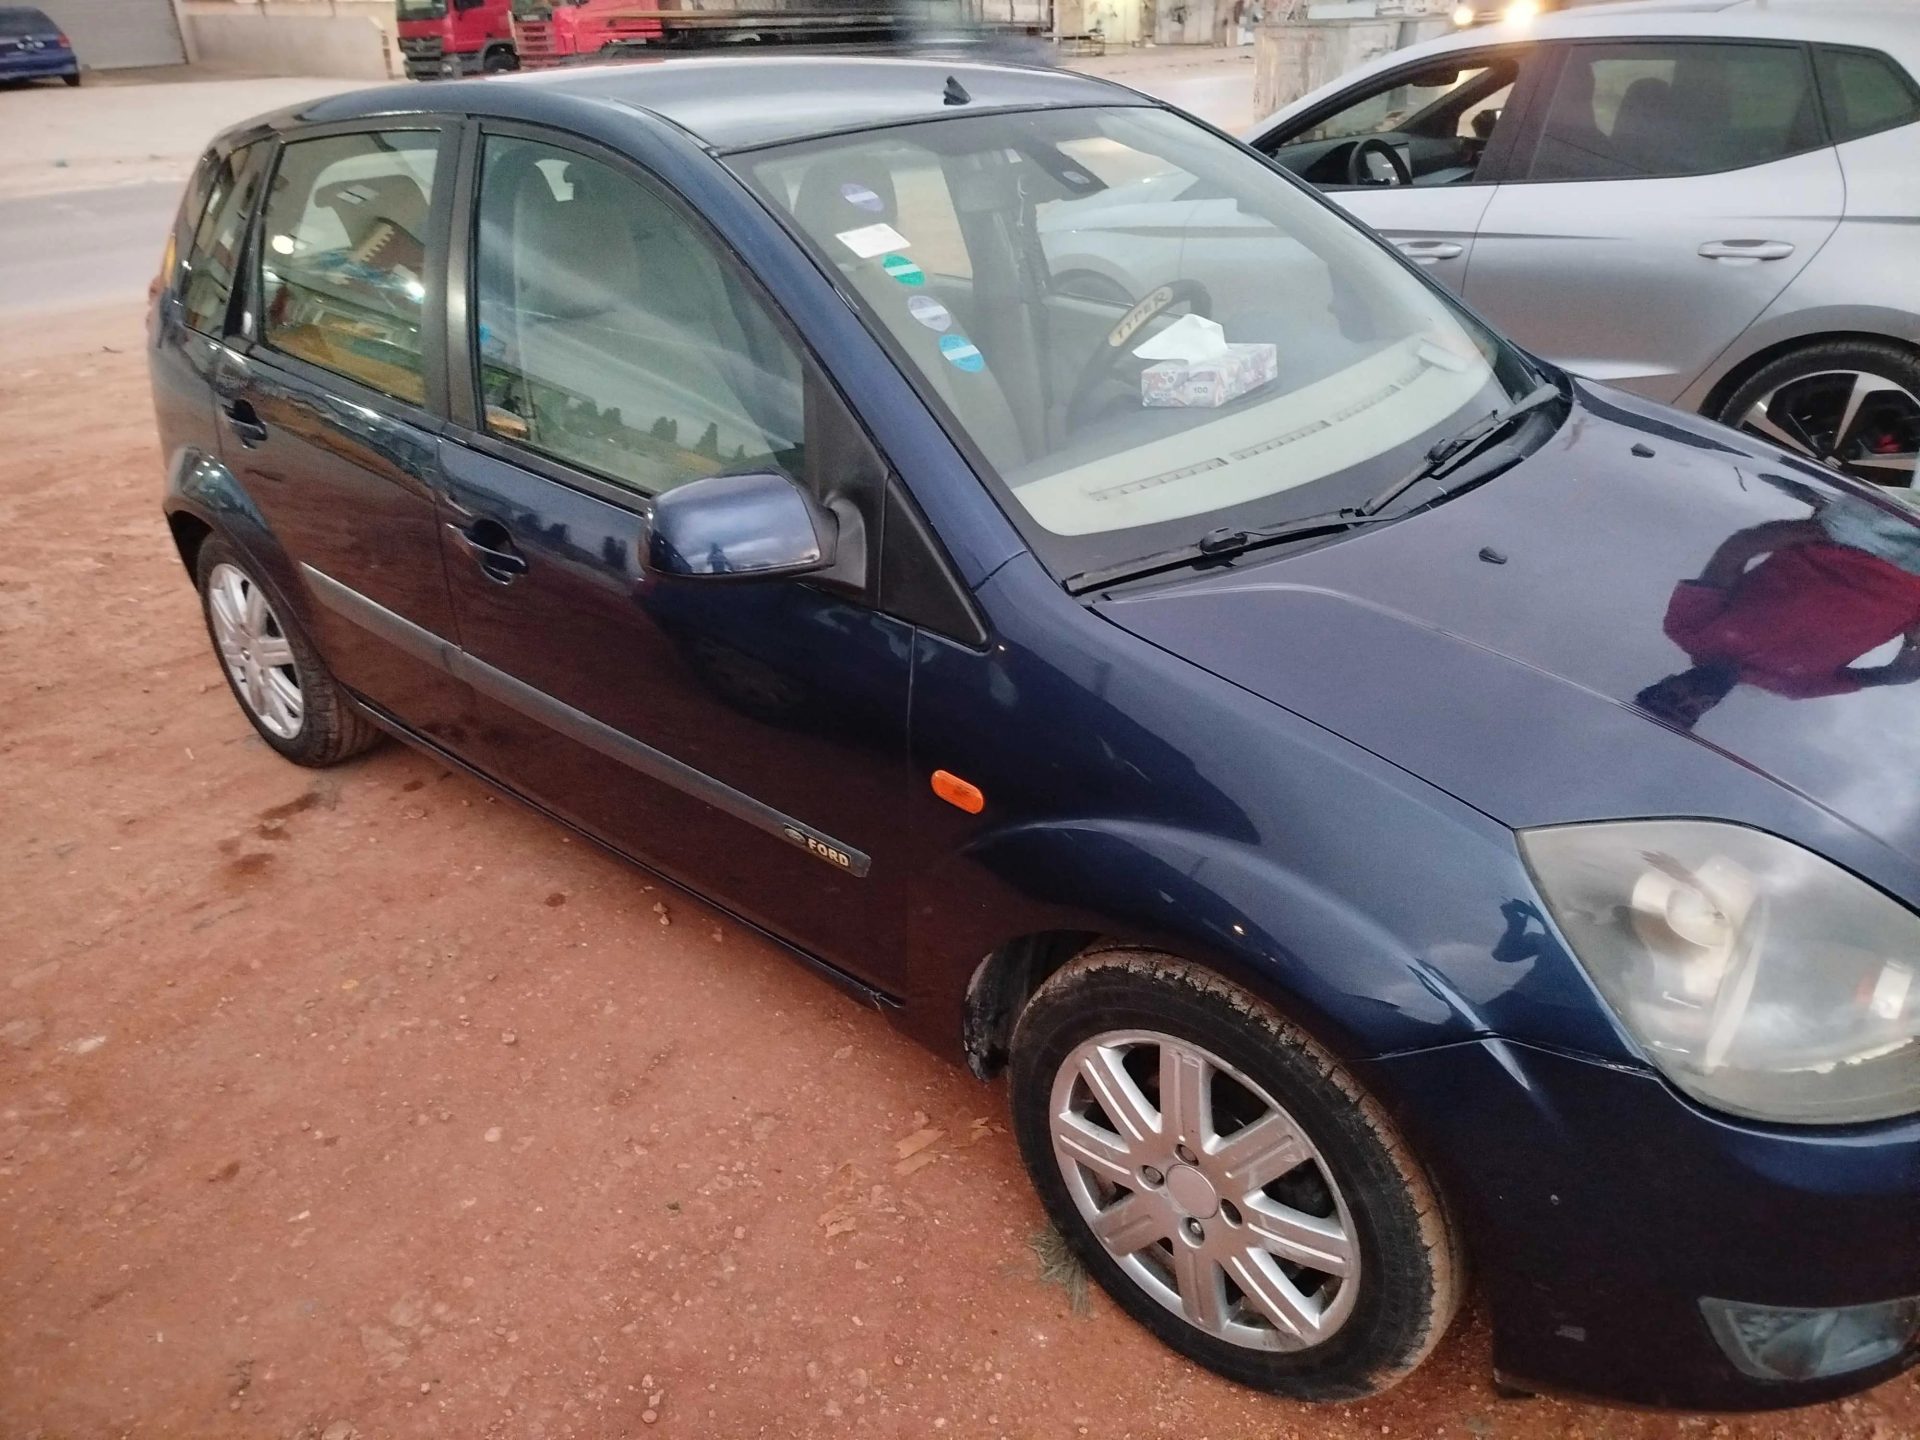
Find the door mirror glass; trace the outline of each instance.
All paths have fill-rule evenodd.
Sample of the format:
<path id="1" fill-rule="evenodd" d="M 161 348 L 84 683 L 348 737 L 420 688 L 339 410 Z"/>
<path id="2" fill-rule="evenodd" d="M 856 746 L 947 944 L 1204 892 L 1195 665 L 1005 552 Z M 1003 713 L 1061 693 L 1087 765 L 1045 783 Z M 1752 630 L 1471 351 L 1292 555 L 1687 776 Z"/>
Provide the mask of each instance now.
<path id="1" fill-rule="evenodd" d="M 802 575 L 826 570 L 834 565 L 839 535 L 839 519 L 798 484 L 780 473 L 761 472 L 718 476 L 688 481 L 655 497 L 646 542 L 646 567 L 655 574 L 680 578 L 761 579 Z"/>

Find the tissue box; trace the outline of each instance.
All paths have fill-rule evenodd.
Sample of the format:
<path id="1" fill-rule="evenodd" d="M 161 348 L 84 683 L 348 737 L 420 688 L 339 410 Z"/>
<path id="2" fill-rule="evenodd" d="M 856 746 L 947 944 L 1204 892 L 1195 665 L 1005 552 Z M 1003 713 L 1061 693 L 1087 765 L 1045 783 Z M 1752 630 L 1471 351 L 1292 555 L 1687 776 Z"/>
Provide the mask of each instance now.
<path id="1" fill-rule="evenodd" d="M 1165 360 L 1146 366 L 1141 375 L 1141 396 L 1143 407 L 1217 407 L 1274 379 L 1277 373 L 1277 349 L 1274 343 L 1229 343 L 1224 353 L 1197 360 Z"/>

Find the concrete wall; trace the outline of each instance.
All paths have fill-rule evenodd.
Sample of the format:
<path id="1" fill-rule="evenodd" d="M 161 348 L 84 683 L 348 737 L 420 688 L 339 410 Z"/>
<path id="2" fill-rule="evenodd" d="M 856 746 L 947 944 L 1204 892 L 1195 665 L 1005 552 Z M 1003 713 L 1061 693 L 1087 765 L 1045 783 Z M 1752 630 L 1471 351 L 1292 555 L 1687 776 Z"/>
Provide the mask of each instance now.
<path id="1" fill-rule="evenodd" d="M 1447 32 L 1452 28 L 1437 0 L 1295 0 L 1296 9 L 1277 7 L 1268 12 L 1255 36 L 1254 111 L 1262 117 L 1384 54 Z"/>
<path id="2" fill-rule="evenodd" d="M 210 68 L 260 75 L 309 75 L 380 81 L 401 74 L 391 36 L 392 6 L 345 1 L 336 5 L 233 3 L 229 0 L 188 0 L 185 17 L 188 41 L 199 63 Z"/>

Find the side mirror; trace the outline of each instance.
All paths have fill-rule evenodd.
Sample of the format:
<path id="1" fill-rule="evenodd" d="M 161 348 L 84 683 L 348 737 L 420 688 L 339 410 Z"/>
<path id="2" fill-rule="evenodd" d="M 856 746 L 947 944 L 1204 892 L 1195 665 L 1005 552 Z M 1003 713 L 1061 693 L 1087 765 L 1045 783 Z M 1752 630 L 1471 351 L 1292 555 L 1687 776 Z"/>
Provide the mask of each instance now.
<path id="1" fill-rule="evenodd" d="M 659 576 L 684 579 L 766 579 L 811 574 L 833 568 L 842 530 L 838 517 L 792 479 L 777 473 L 746 473 L 693 480 L 660 493 L 653 502 L 644 555 L 647 568 Z"/>

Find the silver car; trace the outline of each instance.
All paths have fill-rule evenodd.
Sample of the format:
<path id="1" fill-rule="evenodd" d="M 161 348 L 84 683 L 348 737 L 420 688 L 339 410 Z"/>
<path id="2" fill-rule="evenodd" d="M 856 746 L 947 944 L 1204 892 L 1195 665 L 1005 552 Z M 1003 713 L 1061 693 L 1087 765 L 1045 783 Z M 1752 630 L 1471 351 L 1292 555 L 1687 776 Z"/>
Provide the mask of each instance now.
<path id="1" fill-rule="evenodd" d="M 1509 335 L 1570 371 L 1709 415 L 1833 467 L 1888 486 L 1913 487 L 1920 440 L 1920 0 L 1653 0 L 1584 8 L 1452 35 L 1381 58 L 1268 118 L 1248 140 L 1369 224 Z"/>

